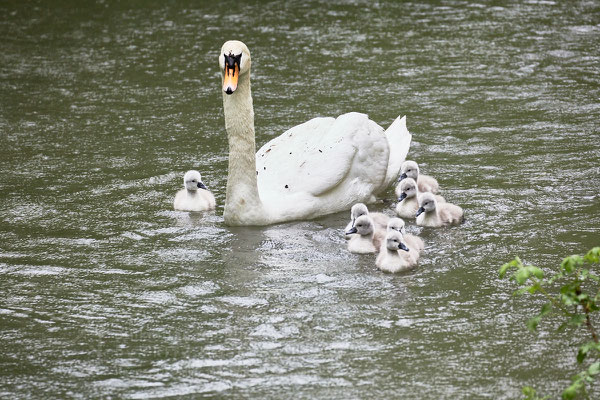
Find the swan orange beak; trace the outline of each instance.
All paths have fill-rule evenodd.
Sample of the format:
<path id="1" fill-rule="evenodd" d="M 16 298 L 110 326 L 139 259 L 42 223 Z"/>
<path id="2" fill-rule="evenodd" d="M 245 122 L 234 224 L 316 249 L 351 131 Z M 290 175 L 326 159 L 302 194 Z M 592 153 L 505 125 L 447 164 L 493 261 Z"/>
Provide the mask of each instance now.
<path id="1" fill-rule="evenodd" d="M 226 65 L 225 68 L 223 80 L 223 91 L 229 95 L 233 93 L 237 89 L 239 74 L 239 66 L 236 62 L 233 66 Z"/>

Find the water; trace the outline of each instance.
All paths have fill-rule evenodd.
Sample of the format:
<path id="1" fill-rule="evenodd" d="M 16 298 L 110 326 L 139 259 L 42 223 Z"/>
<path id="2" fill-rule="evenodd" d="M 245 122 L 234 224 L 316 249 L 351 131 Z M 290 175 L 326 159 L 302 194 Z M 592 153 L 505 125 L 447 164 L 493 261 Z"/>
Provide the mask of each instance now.
<path id="1" fill-rule="evenodd" d="M 557 397 L 577 368 L 573 351 L 581 337 L 555 333 L 550 322 L 542 323 L 539 334 L 529 334 L 524 324 L 541 302 L 511 297 L 515 285 L 497 278 L 498 266 L 515 256 L 549 269 L 565 255 L 584 252 L 600 243 L 600 151 L 600 2 L 435 2 L 431 4 L 380 2 L 274 2 L 249 5 L 226 1 L 200 5 L 195 2 L 5 2 L 1 4 L 0 121 L 0 397 L 106 397 L 139 398 L 172 396 L 246 398 L 404 398 L 516 398 L 525 384 Z M 262 228 L 227 228 L 222 222 L 227 155 L 217 55 L 224 40 L 242 38 L 253 54 L 253 88 L 258 144 L 309 118 L 359 110 L 386 127 L 400 114 L 406 114 L 413 141 L 409 156 L 419 162 L 423 171 L 439 178 L 445 198 L 464 207 L 468 221 L 460 227 L 423 231 L 409 222 L 408 230 L 422 236 L 427 246 L 416 271 L 398 275 L 381 274 L 374 268 L 374 257 L 348 255 L 341 232 L 348 219 L 347 213 Z M 172 211 L 172 200 L 186 169 L 198 168 L 220 204 L 215 212 L 197 216 Z M 376 210 L 391 213 L 393 190 Z"/>

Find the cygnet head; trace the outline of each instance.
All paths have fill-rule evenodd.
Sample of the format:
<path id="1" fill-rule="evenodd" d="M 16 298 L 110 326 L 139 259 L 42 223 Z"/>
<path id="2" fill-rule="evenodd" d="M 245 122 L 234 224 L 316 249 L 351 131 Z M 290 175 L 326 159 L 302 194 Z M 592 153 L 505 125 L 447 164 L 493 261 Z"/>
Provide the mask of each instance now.
<path id="1" fill-rule="evenodd" d="M 191 170 L 186 172 L 184 176 L 184 185 L 187 190 L 191 191 L 195 191 L 199 188 L 206 190 L 208 190 L 201 180 L 201 174 L 195 170 Z"/>
<path id="2" fill-rule="evenodd" d="M 387 229 L 388 232 L 393 230 L 398 232 L 402 234 L 405 234 L 405 223 L 403 219 L 397 217 L 393 217 L 395 218 L 391 218 L 388 222 Z"/>
<path id="3" fill-rule="evenodd" d="M 351 220 L 354 222 L 359 217 L 364 215 L 368 215 L 369 212 L 365 204 L 361 203 L 356 203 L 358 204 L 353 205 L 351 209 Z"/>
<path id="4" fill-rule="evenodd" d="M 430 192 L 424 192 L 419 198 L 419 208 L 417 211 L 416 216 L 419 216 L 421 213 L 426 212 L 434 211 L 436 209 L 437 203 L 434 195 Z"/>
<path id="5" fill-rule="evenodd" d="M 234 93 L 238 86 L 238 81 L 240 77 L 244 77 L 249 73 L 251 64 L 251 59 L 249 50 L 243 42 L 235 40 L 224 42 L 219 56 L 219 60 L 223 81 L 222 80 L 224 94 L 230 95 Z"/>
<path id="6" fill-rule="evenodd" d="M 400 249 L 405 251 L 409 251 L 408 247 L 403 243 L 403 237 L 397 230 L 392 230 L 387 233 L 386 238 L 386 246 L 388 250 L 392 251 L 396 251 Z"/>
<path id="7" fill-rule="evenodd" d="M 415 180 L 416 181 L 418 177 L 419 173 L 419 168 L 417 163 L 413 161 L 406 161 L 402 164 L 401 169 L 401 174 L 399 178 L 399 182 L 400 181 L 406 178 L 411 178 Z"/>
<path id="8" fill-rule="evenodd" d="M 411 198 L 417 195 L 417 185 L 416 181 L 412 178 L 404 178 L 400 183 L 400 196 L 397 201 L 400 202 L 407 198 Z"/>
<path id="9" fill-rule="evenodd" d="M 345 233 L 348 235 L 358 233 L 359 235 L 364 236 L 370 235 L 374 233 L 374 224 L 371 218 L 367 215 L 362 215 L 355 220 L 354 226 L 350 230 Z"/>

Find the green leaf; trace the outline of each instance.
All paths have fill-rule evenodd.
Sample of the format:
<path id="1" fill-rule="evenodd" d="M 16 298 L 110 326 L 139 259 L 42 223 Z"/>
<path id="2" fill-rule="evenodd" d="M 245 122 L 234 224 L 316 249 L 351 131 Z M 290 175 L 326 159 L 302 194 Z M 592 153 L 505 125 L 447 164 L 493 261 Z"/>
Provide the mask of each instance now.
<path id="1" fill-rule="evenodd" d="M 596 362 L 596 363 L 591 364 L 589 368 L 588 369 L 588 375 L 593 376 L 594 376 L 600 373 L 600 362 Z"/>
<path id="2" fill-rule="evenodd" d="M 539 323 L 541 319 L 541 317 L 540 316 L 536 316 L 531 318 L 527 321 L 527 326 L 530 331 L 535 332 Z"/>
<path id="3" fill-rule="evenodd" d="M 600 351 L 600 343 L 597 343 L 593 341 L 589 341 L 591 342 L 586 343 L 579 348 L 577 356 L 577 361 L 578 363 L 582 363 L 588 354 L 590 350 L 593 350 Z"/>
<path id="4" fill-rule="evenodd" d="M 568 400 L 574 399 L 577 395 L 579 391 L 583 386 L 583 383 L 581 382 L 581 378 L 578 376 L 574 382 L 567 388 L 564 390 L 562 394 L 562 398 Z"/>
<path id="5" fill-rule="evenodd" d="M 507 271 L 511 268 L 515 268 L 519 269 L 519 268 L 523 267 L 523 265 L 519 257 L 515 257 L 511 262 L 506 263 L 500 268 L 499 273 L 499 277 L 503 279 Z"/>
<path id="6" fill-rule="evenodd" d="M 523 284 L 529 279 L 530 273 L 526 268 L 520 268 L 514 275 L 514 279 L 516 280 L 518 284 Z"/>
<path id="7" fill-rule="evenodd" d="M 534 275 L 535 277 L 539 279 L 543 279 L 544 274 L 542 270 L 540 268 L 533 266 L 528 267 L 530 274 Z"/>
<path id="8" fill-rule="evenodd" d="M 501 279 L 505 277 L 507 270 L 512 266 L 508 263 L 506 263 L 500 268 L 499 273 L 499 278 L 501 278 Z"/>
<path id="9" fill-rule="evenodd" d="M 522 388 L 522 394 L 526 396 L 526 400 L 531 400 L 536 398 L 536 390 L 531 387 L 527 386 L 526 386 Z"/>
<path id="10" fill-rule="evenodd" d="M 574 314 L 576 315 L 572 316 L 568 323 L 570 325 L 575 326 L 579 326 L 584 322 L 586 318 L 585 315 L 581 314 Z"/>
<path id="11" fill-rule="evenodd" d="M 541 307 L 540 316 L 544 316 L 551 312 L 553 308 L 553 306 L 551 302 L 547 302 Z"/>
<path id="12" fill-rule="evenodd" d="M 577 267 L 583 264 L 583 259 L 581 256 L 577 255 L 574 255 L 567 257 L 563 260 L 561 264 L 561 268 L 568 273 L 572 273 Z"/>
<path id="13" fill-rule="evenodd" d="M 594 247 L 584 256 L 584 260 L 591 264 L 598 263 L 600 262 L 600 247 Z"/>

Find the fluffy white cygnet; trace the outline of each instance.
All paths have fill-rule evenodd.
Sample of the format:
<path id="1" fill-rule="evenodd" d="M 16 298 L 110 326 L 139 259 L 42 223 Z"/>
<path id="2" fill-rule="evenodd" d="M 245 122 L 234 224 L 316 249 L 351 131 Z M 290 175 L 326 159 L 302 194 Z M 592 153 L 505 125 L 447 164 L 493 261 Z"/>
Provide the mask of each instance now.
<path id="1" fill-rule="evenodd" d="M 428 192 L 437 193 L 439 187 L 438 183 L 436 179 L 428 175 L 420 174 L 418 164 L 414 161 L 405 161 L 401 167 L 401 174 L 399 178 L 399 182 L 406 178 L 411 178 L 415 180 L 418 184 L 419 191 L 424 192 Z"/>
<path id="2" fill-rule="evenodd" d="M 410 250 L 417 254 L 419 254 L 424 248 L 424 244 L 423 240 L 419 237 L 405 232 L 405 223 L 403 219 L 395 217 L 390 219 L 387 226 L 387 232 L 394 230 L 399 232 L 402 234 L 406 244 Z"/>
<path id="3" fill-rule="evenodd" d="M 426 192 L 421 195 L 419 199 L 419 208 L 416 213 L 417 217 L 417 225 L 429 227 L 437 227 L 454 224 L 458 224 L 462 222 L 464 213 L 461 207 L 450 203 L 437 203 L 435 197 L 432 193 Z"/>
<path id="4" fill-rule="evenodd" d="M 184 176 L 184 188 L 177 192 L 174 201 L 174 209 L 180 211 L 205 211 L 214 209 L 216 204 L 213 194 L 206 188 L 201 179 L 201 174 L 195 170 L 189 170 Z"/>
<path id="5" fill-rule="evenodd" d="M 385 231 L 380 229 L 376 229 L 375 224 L 370 216 L 364 215 L 357 218 L 353 226 L 350 230 L 346 231 L 346 235 L 352 235 L 348 243 L 348 249 L 351 253 L 364 254 L 374 253 L 378 251 L 385 236 Z"/>
<path id="6" fill-rule="evenodd" d="M 395 209 L 397 216 L 404 218 L 415 218 L 415 214 L 419 207 L 418 202 L 418 198 L 421 193 L 416 182 L 413 178 L 405 178 L 397 185 L 395 191 L 398 201 Z M 435 195 L 437 202 L 442 203 L 446 201 L 441 195 Z"/>
<path id="7" fill-rule="evenodd" d="M 381 247 L 380 252 L 376 260 L 376 267 L 385 272 L 396 273 L 414 268 L 417 264 L 417 260 L 409 254 L 412 252 L 403 242 L 402 234 L 394 230 L 389 230 Z"/>
<path id="8" fill-rule="evenodd" d="M 385 230 L 389 221 L 390 217 L 382 213 L 378 212 L 369 212 L 367 206 L 362 203 L 357 203 L 351 207 L 351 219 L 345 229 L 345 233 L 351 230 L 357 218 L 363 215 L 368 215 L 372 219 L 374 223 L 376 228 Z M 346 234 L 345 237 L 347 240 L 350 239 L 351 235 Z"/>

